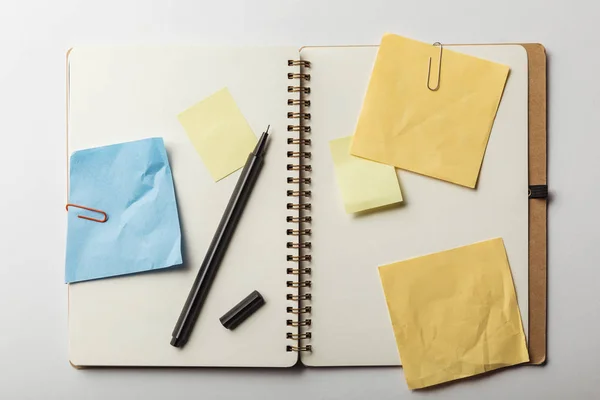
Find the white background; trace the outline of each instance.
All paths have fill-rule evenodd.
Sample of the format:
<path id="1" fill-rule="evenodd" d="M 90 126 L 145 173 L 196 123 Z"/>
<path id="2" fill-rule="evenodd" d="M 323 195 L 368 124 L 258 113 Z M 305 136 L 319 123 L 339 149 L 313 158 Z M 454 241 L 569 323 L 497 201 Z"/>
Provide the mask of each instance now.
<path id="1" fill-rule="evenodd" d="M 600 398 L 600 347 L 600 282 L 598 212 L 600 189 L 600 34 L 600 3 L 592 0 L 442 0 L 300 1 L 154 1 L 109 0 L 98 1 L 52 0 L 0 2 L 0 172 L 0 388 L 0 399 L 294 399 L 439 399 Z M 121 369 L 75 370 L 67 363 L 67 291 L 63 281 L 64 253 L 66 229 L 65 196 L 65 51 L 73 45 L 159 43 L 298 45 L 377 44 L 383 32 L 394 32 L 429 42 L 461 43 L 486 42 L 543 42 L 549 53 L 549 184 L 553 196 L 549 209 L 549 329 L 548 364 L 544 367 L 520 367 L 426 391 L 409 393 L 400 368 L 353 368 L 265 370 L 223 369 Z"/>

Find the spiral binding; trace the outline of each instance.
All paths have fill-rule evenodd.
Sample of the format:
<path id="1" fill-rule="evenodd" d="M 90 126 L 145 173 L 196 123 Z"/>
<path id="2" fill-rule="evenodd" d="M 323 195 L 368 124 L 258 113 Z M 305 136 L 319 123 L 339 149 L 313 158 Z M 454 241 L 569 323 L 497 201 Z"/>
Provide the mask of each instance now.
<path id="1" fill-rule="evenodd" d="M 287 131 L 296 133 L 295 137 L 288 138 L 287 144 L 294 147 L 286 152 L 290 162 L 287 166 L 287 170 L 297 172 L 296 176 L 287 177 L 287 183 L 296 186 L 286 192 L 291 201 L 287 203 L 287 209 L 297 213 L 287 216 L 286 222 L 297 224 L 295 229 L 287 229 L 285 234 L 298 239 L 287 242 L 287 249 L 295 250 L 295 254 L 287 254 L 287 261 L 295 264 L 294 267 L 288 267 L 285 272 L 291 277 L 286 283 L 288 288 L 297 290 L 293 293 L 288 293 L 286 299 L 297 303 L 296 307 L 288 306 L 286 310 L 289 314 L 297 315 L 298 320 L 288 319 L 285 325 L 298 328 L 298 332 L 287 332 L 287 338 L 296 342 L 286 346 L 286 351 L 312 351 L 312 346 L 306 342 L 313 336 L 309 330 L 312 320 L 308 317 L 311 312 L 310 301 L 312 297 L 309 291 L 312 284 L 310 277 L 312 269 L 305 264 L 312 262 L 312 256 L 309 252 L 313 244 L 307 239 L 311 234 L 310 224 L 312 220 L 311 216 L 306 214 L 311 210 L 310 198 L 313 193 L 308 188 L 312 178 L 305 176 L 313 170 L 309 163 L 312 155 L 307 149 L 311 144 L 311 139 L 303 137 L 312 131 L 307 124 L 312 115 L 307 110 L 311 104 L 310 100 L 306 98 L 310 93 L 310 89 L 307 85 L 311 78 L 309 71 L 310 67 L 310 62 L 303 60 L 288 60 L 288 66 L 293 67 L 300 70 L 287 73 L 287 78 L 294 82 L 288 86 L 287 91 L 291 94 L 297 94 L 297 97 L 288 99 L 287 104 L 296 108 L 287 113 L 287 118 L 294 121 L 287 126 Z"/>

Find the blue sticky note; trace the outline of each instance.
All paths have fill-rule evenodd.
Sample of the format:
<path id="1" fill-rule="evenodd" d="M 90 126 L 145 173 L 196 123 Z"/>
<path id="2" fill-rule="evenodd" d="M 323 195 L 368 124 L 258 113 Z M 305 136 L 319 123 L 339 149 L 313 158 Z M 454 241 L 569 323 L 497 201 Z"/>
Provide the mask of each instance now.
<path id="1" fill-rule="evenodd" d="M 103 223 L 83 219 L 78 216 L 86 216 L 97 219 L 103 219 L 103 215 L 75 207 L 69 207 L 65 277 L 66 283 L 76 282 L 166 268 L 182 264 L 181 243 L 181 232 L 171 170 L 162 138 L 151 138 L 137 141 L 77 151 L 72 154 L 70 161 L 70 184 L 69 203 L 101 210 L 107 214 L 108 220 Z"/>

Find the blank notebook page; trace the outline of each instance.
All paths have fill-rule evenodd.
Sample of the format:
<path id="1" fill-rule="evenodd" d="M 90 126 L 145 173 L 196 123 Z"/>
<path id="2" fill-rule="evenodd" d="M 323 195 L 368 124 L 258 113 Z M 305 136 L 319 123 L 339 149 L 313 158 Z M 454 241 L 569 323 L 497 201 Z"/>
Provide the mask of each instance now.
<path id="1" fill-rule="evenodd" d="M 302 354 L 302 363 L 313 366 L 360 365 L 399 365 L 400 361 L 377 269 L 381 265 L 498 237 L 504 239 L 514 279 L 524 326 L 528 326 L 528 67 L 526 50 L 515 45 L 495 46 L 461 46 L 455 50 L 510 66 L 511 71 L 491 134 L 476 190 L 404 171 L 397 171 L 405 202 L 401 205 L 358 215 L 346 214 L 337 184 L 328 144 L 330 140 L 353 134 L 378 47 L 306 47 L 301 50 L 301 58 L 311 62 L 311 109 L 312 168 L 312 238 L 312 313 L 311 338 L 312 352 Z M 424 91 L 427 65 L 423 65 L 423 83 Z"/>
<path id="2" fill-rule="evenodd" d="M 155 366 L 291 366 L 297 362 L 297 353 L 286 352 L 288 325 L 286 307 L 296 305 L 287 301 L 286 246 L 287 161 L 286 152 L 288 97 L 287 60 L 298 58 L 297 48 L 206 48 L 194 47 L 124 48 L 76 48 L 69 54 L 69 151 L 151 137 L 163 137 L 173 174 L 183 237 L 183 266 L 168 270 L 100 280 L 69 285 L 69 359 L 75 365 Z M 217 275 L 189 342 L 182 350 L 170 346 L 171 334 L 239 175 L 239 171 L 215 184 L 177 118 L 179 113 L 224 87 L 228 89 L 257 137 L 270 124 L 270 140 L 264 166 Z M 234 331 L 225 330 L 218 318 L 254 290 L 259 290 L 267 304 Z"/>

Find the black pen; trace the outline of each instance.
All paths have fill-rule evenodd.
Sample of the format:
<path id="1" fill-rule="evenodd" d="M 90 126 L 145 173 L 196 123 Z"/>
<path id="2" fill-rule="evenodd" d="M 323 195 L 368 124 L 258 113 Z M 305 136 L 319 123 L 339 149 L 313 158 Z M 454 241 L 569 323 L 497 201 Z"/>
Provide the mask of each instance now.
<path id="1" fill-rule="evenodd" d="M 239 178 L 201 266 L 183 308 L 172 334 L 171 346 L 183 347 L 188 340 L 206 298 L 211 285 L 231 239 L 263 164 L 269 128 L 268 126 L 266 131 L 262 134 L 253 152 L 250 153 Z"/>

